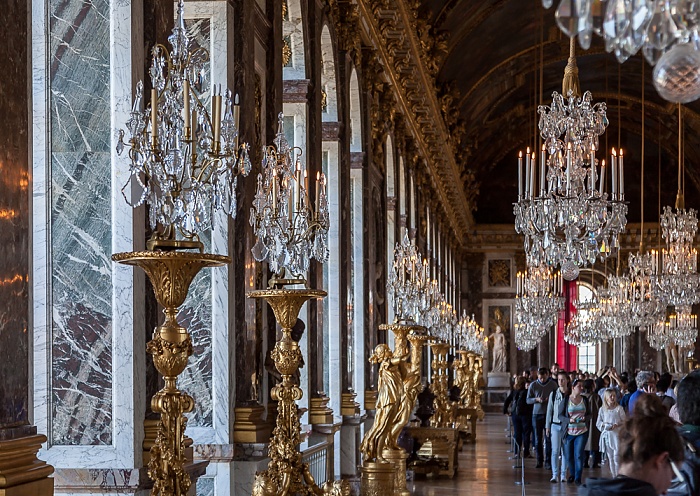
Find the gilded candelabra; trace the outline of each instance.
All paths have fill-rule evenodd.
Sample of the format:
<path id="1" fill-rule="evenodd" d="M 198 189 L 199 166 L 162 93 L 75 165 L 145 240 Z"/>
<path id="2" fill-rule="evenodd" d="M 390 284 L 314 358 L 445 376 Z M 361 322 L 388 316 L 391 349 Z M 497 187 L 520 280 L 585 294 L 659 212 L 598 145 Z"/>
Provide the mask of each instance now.
<path id="1" fill-rule="evenodd" d="M 296 322 L 300 308 L 308 299 L 325 297 L 327 293 L 321 290 L 299 289 L 269 289 L 250 292 L 248 296 L 252 298 L 263 298 L 271 306 L 278 322 L 282 328 L 282 338 L 276 343 L 272 353 L 272 358 L 283 381 L 272 388 L 272 399 L 278 402 L 276 422 L 269 448 L 270 463 L 265 471 L 256 474 L 253 489 L 253 496 L 294 495 L 349 495 L 349 487 L 346 481 L 329 481 L 321 488 L 316 484 L 307 464 L 302 461 L 302 456 L 298 449 L 301 429 L 296 401 L 302 398 L 302 390 L 292 380 L 298 369 L 303 355 L 297 343 L 291 336 L 292 327 Z"/>
<path id="2" fill-rule="evenodd" d="M 430 344 L 433 354 L 431 391 L 435 394 L 434 407 L 435 412 L 430 421 L 431 427 L 448 427 L 453 425 L 454 421 L 454 407 L 449 400 L 448 381 L 448 360 L 447 356 L 450 347 L 448 343 L 439 342 Z"/>
<path id="3" fill-rule="evenodd" d="M 153 338 L 147 345 L 147 350 L 153 357 L 155 367 L 164 378 L 165 386 L 152 397 L 151 409 L 160 415 L 155 442 L 150 451 L 148 466 L 149 477 L 155 482 L 151 495 L 186 496 L 191 485 L 191 481 L 185 469 L 185 430 L 187 421 L 183 414 L 193 411 L 195 401 L 191 396 L 177 389 L 177 378 L 187 366 L 188 358 L 193 352 L 191 338 L 187 330 L 177 322 L 177 311 L 186 298 L 192 280 L 202 268 L 220 266 L 230 263 L 230 258 L 222 255 L 169 251 L 121 252 L 112 256 L 113 260 L 123 264 L 139 266 L 145 271 L 152 283 L 157 301 L 164 309 L 165 321 L 154 330 Z"/>

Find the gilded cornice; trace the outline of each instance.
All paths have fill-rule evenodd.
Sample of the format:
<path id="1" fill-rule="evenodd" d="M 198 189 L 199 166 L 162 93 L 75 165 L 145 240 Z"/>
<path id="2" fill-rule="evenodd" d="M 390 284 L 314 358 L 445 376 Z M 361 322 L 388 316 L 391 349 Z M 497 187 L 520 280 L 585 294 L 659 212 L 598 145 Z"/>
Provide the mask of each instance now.
<path id="1" fill-rule="evenodd" d="M 454 140 L 443 117 L 443 105 L 439 97 L 435 77 L 446 47 L 445 40 L 430 33 L 430 27 L 417 16 L 416 4 L 411 0 L 358 0 L 358 19 L 363 39 L 368 40 L 374 54 L 381 63 L 381 71 L 365 71 L 365 78 L 378 79 L 382 73 L 392 92 L 392 98 L 385 93 L 379 101 L 374 102 L 387 111 L 387 103 L 391 102 L 403 117 L 402 124 L 415 143 L 417 152 L 424 158 L 427 164 L 426 170 L 444 211 L 447 215 L 447 221 L 458 239 L 464 239 L 467 232 L 474 224 L 472 213 L 474 203 L 468 201 L 461 170 L 457 163 L 458 141 Z M 373 122 L 373 136 L 386 131 L 385 123 Z M 381 82 L 367 82 L 366 89 L 381 90 Z M 386 119 L 386 114 L 379 112 L 379 119 Z M 363 63 L 372 63 L 363 56 Z"/>

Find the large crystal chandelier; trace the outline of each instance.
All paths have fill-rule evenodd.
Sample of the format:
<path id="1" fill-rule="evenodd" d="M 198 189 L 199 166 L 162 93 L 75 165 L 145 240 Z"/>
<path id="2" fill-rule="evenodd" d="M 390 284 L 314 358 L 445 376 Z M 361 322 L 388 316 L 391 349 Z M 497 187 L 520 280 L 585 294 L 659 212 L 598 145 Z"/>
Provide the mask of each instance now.
<path id="1" fill-rule="evenodd" d="M 618 246 L 618 236 L 625 230 L 627 207 L 624 201 L 624 162 L 622 152 L 618 158 L 614 149 L 611 164 L 611 197 L 606 191 L 606 161 L 595 158 L 599 146 L 599 136 L 603 134 L 608 124 L 605 103 L 593 104 L 591 92 L 585 92 L 581 97 L 574 53 L 574 41 L 572 37 L 569 62 L 566 68 L 562 94 L 554 93 L 552 106 L 539 106 L 539 127 L 544 143 L 539 163 L 535 154 L 527 151 L 523 165 L 522 152 L 518 162 L 518 200 L 514 207 L 516 231 L 524 235 L 524 246 L 529 267 L 545 264 L 551 266 L 560 265 L 564 279 L 573 280 L 578 276 L 580 267 L 594 263 L 598 257 L 605 258 Z"/>
<path id="2" fill-rule="evenodd" d="M 515 318 L 518 328 L 515 337 L 517 346 L 524 350 L 537 343 L 557 321 L 559 311 L 563 308 L 564 300 L 562 296 L 563 282 L 560 273 L 553 274 L 550 268 L 544 265 L 530 268 L 524 272 L 518 272 L 516 276 Z"/>
<path id="3" fill-rule="evenodd" d="M 397 321 L 415 321 L 421 313 L 427 310 L 433 301 L 434 292 L 437 288 L 437 280 L 434 285 L 429 278 L 430 271 L 428 261 L 424 258 L 421 262 L 421 255 L 417 250 L 415 244 L 410 241 L 407 228 L 402 228 L 401 242 L 396 244 L 394 251 L 394 258 L 388 275 L 387 288 L 389 296 L 392 297 L 394 314 Z"/>
<path id="4" fill-rule="evenodd" d="M 606 50 L 614 53 L 621 64 L 641 49 L 649 64 L 656 65 L 654 71 L 654 85 L 661 96 L 668 101 L 686 103 L 700 98 L 700 46 L 698 4 L 696 0 L 561 0 L 555 14 L 556 21 L 562 31 L 569 37 L 578 36 L 581 46 L 586 50 L 590 47 L 592 32 L 604 38 Z M 551 7 L 553 0 L 542 0 L 546 8 Z"/>
<path id="5" fill-rule="evenodd" d="M 148 202 L 151 229 L 155 232 L 148 247 L 200 247 L 198 235 L 210 228 L 213 211 L 222 210 L 229 215 L 235 216 L 237 206 L 235 192 L 238 175 L 247 175 L 251 168 L 246 145 L 238 143 L 239 107 L 228 90 L 222 94 L 221 87 L 212 89 L 209 109 L 204 95 L 206 83 L 204 79 L 205 67 L 210 57 L 208 51 L 200 47 L 192 49 L 184 25 L 184 1 L 178 1 L 176 25 L 168 39 L 172 47 L 170 51 L 158 43 L 152 50 L 150 102 L 143 111 L 143 83 L 139 81 L 133 106 L 127 126 L 130 136 L 128 143 L 124 142 L 125 131 L 119 129 L 117 151 L 120 155 L 127 146 L 131 163 L 129 180 L 121 192 L 129 204 L 136 207 Z M 131 193 L 134 186 L 138 192 L 138 200 L 131 203 Z"/>
<path id="6" fill-rule="evenodd" d="M 308 173 L 301 165 L 299 148 L 290 147 L 284 133 L 283 115 L 279 113 L 278 130 L 273 144 L 263 149 L 262 171 L 257 178 L 257 188 L 250 214 L 250 223 L 257 238 L 251 253 L 258 262 L 267 261 L 271 271 L 283 281 L 303 281 L 312 257 L 324 264 L 328 257 L 328 239 L 329 217 L 325 175 L 317 173 L 315 187 L 315 201 L 309 198 Z"/>
<path id="7" fill-rule="evenodd" d="M 693 247 L 698 226 L 697 214 L 694 209 L 685 209 L 684 200 L 683 161 L 682 156 L 682 114 L 680 104 L 678 110 L 678 188 L 674 211 L 670 206 L 665 206 L 660 218 L 660 226 L 665 245 L 661 252 L 661 260 L 654 260 L 658 273 L 658 296 L 666 305 L 675 306 L 690 306 L 699 301 L 698 289 L 700 285 L 700 276 L 697 271 L 697 250 Z"/>

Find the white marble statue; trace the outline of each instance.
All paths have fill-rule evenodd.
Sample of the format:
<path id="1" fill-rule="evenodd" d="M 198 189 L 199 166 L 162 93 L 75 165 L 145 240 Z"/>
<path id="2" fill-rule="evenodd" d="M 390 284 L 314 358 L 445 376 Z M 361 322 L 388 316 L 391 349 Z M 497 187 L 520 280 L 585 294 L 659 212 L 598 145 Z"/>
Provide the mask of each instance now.
<path id="1" fill-rule="evenodd" d="M 493 349 L 492 372 L 507 372 L 506 344 L 506 338 L 502 331 L 501 325 L 496 325 L 495 332 L 490 336 L 493 340 Z"/>

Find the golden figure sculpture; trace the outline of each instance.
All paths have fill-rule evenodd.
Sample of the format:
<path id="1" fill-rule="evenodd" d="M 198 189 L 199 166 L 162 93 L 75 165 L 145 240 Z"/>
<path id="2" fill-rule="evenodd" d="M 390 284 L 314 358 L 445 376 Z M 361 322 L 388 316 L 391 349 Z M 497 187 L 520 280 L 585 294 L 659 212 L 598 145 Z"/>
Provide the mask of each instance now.
<path id="1" fill-rule="evenodd" d="M 454 421 L 455 408 L 448 396 L 448 369 L 447 354 L 450 346 L 446 343 L 434 343 L 430 345 L 433 351 L 432 376 L 431 390 L 435 396 L 434 403 L 434 408 L 435 412 L 430 420 L 431 427 L 447 427 L 452 425 Z"/>
<path id="2" fill-rule="evenodd" d="M 475 355 L 474 360 L 474 366 L 472 376 L 472 391 L 473 405 L 477 410 L 477 416 L 479 420 L 483 420 L 485 413 L 484 413 L 481 400 L 483 393 L 482 389 L 484 385 L 483 374 L 483 357 L 479 355 Z"/>
<path id="3" fill-rule="evenodd" d="M 394 356 L 388 345 L 379 343 L 369 359 L 370 363 L 379 363 L 378 386 L 378 396 L 374 423 L 363 439 L 361 446 L 364 461 L 374 461 L 385 462 L 382 452 L 385 447 L 389 447 L 389 437 L 393 426 L 401 411 L 401 400 L 404 394 L 404 386 L 402 378 L 401 369 L 405 365 L 402 358 Z"/>

